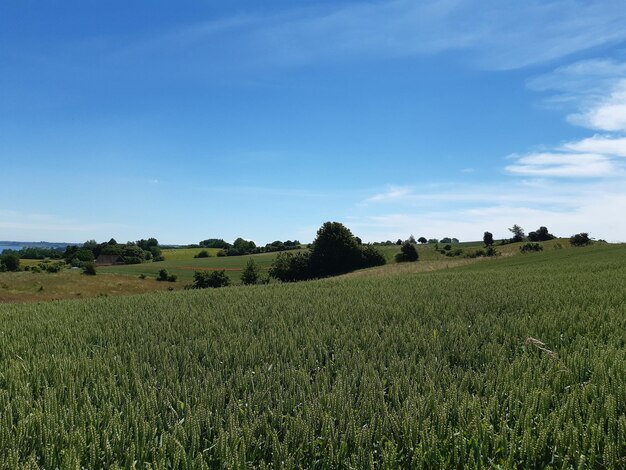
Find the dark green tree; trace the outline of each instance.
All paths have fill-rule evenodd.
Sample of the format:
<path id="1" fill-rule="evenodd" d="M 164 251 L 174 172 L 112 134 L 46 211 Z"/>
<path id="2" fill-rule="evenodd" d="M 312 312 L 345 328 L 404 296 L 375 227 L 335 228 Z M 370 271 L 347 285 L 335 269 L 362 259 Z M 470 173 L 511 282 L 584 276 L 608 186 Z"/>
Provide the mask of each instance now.
<path id="1" fill-rule="evenodd" d="M 523 241 L 525 237 L 525 233 L 523 229 L 523 228 L 516 224 L 514 224 L 514 226 L 508 229 L 509 231 L 513 233 L 513 237 L 511 238 L 511 242 L 521 242 Z"/>
<path id="2" fill-rule="evenodd" d="M 421 244 L 425 244 L 429 241 L 424 237 L 423 236 L 419 238 L 418 241 Z"/>
<path id="3" fill-rule="evenodd" d="M 490 232 L 486 231 L 485 233 L 484 231 L 483 241 L 486 247 L 492 246 L 494 243 L 493 234 Z"/>
<path id="4" fill-rule="evenodd" d="M 356 240 L 351 231 L 341 223 L 335 222 L 325 222 L 317 232 L 316 238 L 312 244 L 310 259 L 312 274 L 316 277 L 321 277 L 349 272 L 359 267 L 361 258 L 361 254 Z"/>
<path id="5" fill-rule="evenodd" d="M 250 258 L 247 263 L 245 268 L 242 273 L 241 280 L 242 284 L 247 285 L 253 285 L 258 283 L 259 277 L 259 269 L 257 265 L 254 260 L 255 259 Z"/>
<path id="6" fill-rule="evenodd" d="M 417 261 L 419 256 L 417 251 L 414 245 L 408 241 L 407 241 L 402 244 L 400 253 L 397 253 L 395 257 L 396 262 L 408 262 Z"/>
<path id="7" fill-rule="evenodd" d="M 0 266 L 3 270 L 10 271 L 14 272 L 19 270 L 20 264 L 20 259 L 18 255 L 14 253 L 3 253 L 0 257 Z"/>

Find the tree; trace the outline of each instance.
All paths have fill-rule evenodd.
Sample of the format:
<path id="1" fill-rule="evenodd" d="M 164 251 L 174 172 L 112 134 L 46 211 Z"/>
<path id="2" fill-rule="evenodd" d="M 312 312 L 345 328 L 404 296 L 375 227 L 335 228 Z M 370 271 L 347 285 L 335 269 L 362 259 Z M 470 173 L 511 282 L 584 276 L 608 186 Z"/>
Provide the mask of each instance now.
<path id="1" fill-rule="evenodd" d="M 194 274 L 194 282 L 191 287 L 195 289 L 206 288 L 214 288 L 225 287 L 230 285 L 230 278 L 226 275 L 225 270 L 219 270 L 217 271 L 208 272 L 206 271 L 196 271 Z"/>
<path id="2" fill-rule="evenodd" d="M 493 234 L 487 231 L 485 233 L 484 231 L 483 241 L 486 247 L 491 246 L 494 244 Z"/>
<path id="3" fill-rule="evenodd" d="M 551 240 L 557 237 L 549 233 L 547 227 L 541 226 L 538 230 L 529 233 L 528 236 L 529 241 L 535 242 Z"/>
<path id="4" fill-rule="evenodd" d="M 341 223 L 335 222 L 325 222 L 317 232 L 317 236 L 312 245 L 310 260 L 313 275 L 321 277 L 338 274 L 345 273 L 358 268 L 360 264 L 361 254 L 356 240 L 351 231 Z"/>
<path id="5" fill-rule="evenodd" d="M 583 233 L 576 234 L 571 237 L 569 241 L 572 246 L 578 246 L 576 247 L 584 246 L 588 245 L 592 243 L 592 241 L 589 236 L 588 233 L 583 232 Z"/>
<path id="6" fill-rule="evenodd" d="M 259 279 L 259 269 L 257 265 L 254 260 L 255 259 L 250 258 L 247 263 L 245 268 L 241 276 L 241 280 L 242 284 L 246 285 L 250 285 L 257 284 Z"/>
<path id="7" fill-rule="evenodd" d="M 208 251 L 206 250 L 201 250 L 199 253 L 194 256 L 194 258 L 206 258 L 210 257 L 210 255 Z"/>
<path id="8" fill-rule="evenodd" d="M 417 243 L 415 237 L 411 234 L 408 240 L 411 244 L 415 244 Z"/>
<path id="9" fill-rule="evenodd" d="M 395 257 L 396 262 L 410 262 L 418 260 L 418 254 L 415 246 L 408 241 L 407 241 L 402 244 L 400 253 L 397 253 Z"/>
<path id="10" fill-rule="evenodd" d="M 360 248 L 362 260 L 361 267 L 366 268 L 370 267 L 379 266 L 386 264 L 386 260 L 382 253 L 373 246 L 371 245 L 365 245 Z"/>
<path id="11" fill-rule="evenodd" d="M 511 238 L 511 242 L 520 242 L 524 240 L 525 236 L 525 234 L 523 228 L 516 224 L 514 226 L 508 229 L 509 231 L 513 233 L 513 237 Z"/>
<path id="12" fill-rule="evenodd" d="M 2 270 L 11 271 L 18 271 L 20 266 L 20 259 L 18 255 L 14 253 L 5 253 L 0 256 L 0 266 Z"/>
<path id="13" fill-rule="evenodd" d="M 429 241 L 424 237 L 423 236 L 419 238 L 418 241 L 421 244 L 425 244 Z"/>
<path id="14" fill-rule="evenodd" d="M 311 271 L 310 262 L 310 253 L 305 253 L 303 252 L 294 254 L 289 252 L 279 253 L 274 260 L 270 268 L 269 273 L 270 276 L 283 282 L 293 282 L 305 280 L 314 277 Z"/>
<path id="15" fill-rule="evenodd" d="M 88 275 L 96 275 L 96 271 L 95 264 L 92 262 L 88 262 L 84 264 L 83 269 L 83 274 Z"/>

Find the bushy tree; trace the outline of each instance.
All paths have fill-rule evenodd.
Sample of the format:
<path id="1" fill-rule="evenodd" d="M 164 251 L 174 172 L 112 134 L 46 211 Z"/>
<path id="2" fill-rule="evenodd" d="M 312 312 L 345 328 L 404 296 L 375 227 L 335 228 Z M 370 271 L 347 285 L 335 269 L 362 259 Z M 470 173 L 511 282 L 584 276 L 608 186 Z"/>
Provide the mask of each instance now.
<path id="1" fill-rule="evenodd" d="M 572 246 L 584 246 L 588 245 L 592 243 L 592 241 L 589 236 L 588 233 L 583 232 L 583 233 L 576 234 L 571 237 L 569 241 Z"/>
<path id="2" fill-rule="evenodd" d="M 169 274 L 167 270 L 165 269 L 161 269 L 158 274 L 156 280 L 159 281 L 163 282 L 168 280 Z"/>
<path id="3" fill-rule="evenodd" d="M 287 252 L 283 253 L 280 253 L 274 260 L 270 268 L 269 273 L 270 276 L 283 282 L 293 282 L 300 281 L 312 278 L 310 263 L 310 253 L 297 253 L 295 254 Z"/>
<path id="4" fill-rule="evenodd" d="M 492 246 L 494 242 L 493 235 L 493 234 L 487 231 L 485 233 L 484 231 L 483 241 L 486 247 Z"/>
<path id="5" fill-rule="evenodd" d="M 396 262 L 410 262 L 418 260 L 418 253 L 414 245 L 408 241 L 407 241 L 402 244 L 400 253 L 395 254 L 395 258 Z"/>
<path id="6" fill-rule="evenodd" d="M 382 253 L 373 246 L 371 245 L 365 245 L 360 248 L 362 262 L 361 267 L 365 268 L 379 266 L 386 264 L 386 260 Z"/>
<path id="7" fill-rule="evenodd" d="M 201 250 L 199 253 L 194 256 L 194 258 L 206 258 L 210 257 L 210 255 L 208 251 L 206 250 Z"/>
<path id="8" fill-rule="evenodd" d="M 15 272 L 19 270 L 20 264 L 20 259 L 18 255 L 12 252 L 6 253 L 5 251 L 0 257 L 0 266 L 2 270 Z"/>
<path id="9" fill-rule="evenodd" d="M 546 227 L 542 226 L 537 230 L 529 233 L 528 236 L 529 241 L 534 242 L 545 241 L 554 239 L 556 237 L 550 233 Z"/>
<path id="10" fill-rule="evenodd" d="M 245 268 L 242 273 L 241 280 L 242 284 L 247 285 L 253 285 L 258 283 L 259 277 L 259 269 L 257 265 L 254 260 L 255 259 L 250 258 L 247 263 Z"/>
<path id="11" fill-rule="evenodd" d="M 511 238 L 511 242 L 521 242 L 523 241 L 525 237 L 525 233 L 523 229 L 523 228 L 516 224 L 514 224 L 514 226 L 508 229 L 509 231 L 513 233 L 513 237 Z"/>
<path id="12" fill-rule="evenodd" d="M 83 267 L 83 274 L 88 275 L 96 275 L 96 268 L 94 263 L 92 262 L 86 262 Z"/>
<path id="13" fill-rule="evenodd" d="M 419 238 L 418 241 L 421 244 L 425 244 L 429 241 L 424 237 L 423 236 Z"/>
<path id="14" fill-rule="evenodd" d="M 538 243 L 534 243 L 528 242 L 530 243 L 525 243 L 524 245 L 520 246 L 520 250 L 522 253 L 537 252 L 543 251 L 543 246 Z"/>
<path id="15" fill-rule="evenodd" d="M 350 230 L 342 224 L 337 222 L 325 222 L 317 232 L 317 236 L 312 245 L 310 258 L 312 273 L 316 277 L 321 277 L 349 272 L 360 267 L 361 254 L 355 238 Z"/>
<path id="16" fill-rule="evenodd" d="M 194 281 L 191 287 L 195 289 L 208 288 L 214 288 L 225 287 L 230 285 L 230 278 L 226 274 L 225 270 L 220 270 L 211 272 L 205 271 L 196 271 L 194 274 Z"/>

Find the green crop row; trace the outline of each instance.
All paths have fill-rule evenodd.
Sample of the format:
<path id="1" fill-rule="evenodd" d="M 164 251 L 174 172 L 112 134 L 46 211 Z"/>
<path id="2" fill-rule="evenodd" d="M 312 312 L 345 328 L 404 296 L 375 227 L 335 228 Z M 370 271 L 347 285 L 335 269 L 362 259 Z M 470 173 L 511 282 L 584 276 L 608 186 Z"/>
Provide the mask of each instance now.
<path id="1" fill-rule="evenodd" d="M 132 297 L 0 306 L 0 468 L 373 468 L 460 468 L 464 467 L 549 468 L 624 468 L 626 458 L 626 248 L 606 246 L 549 252 L 481 262 L 455 269 L 387 277 L 331 279 L 297 284 L 226 288 L 203 291 L 165 292 Z"/>

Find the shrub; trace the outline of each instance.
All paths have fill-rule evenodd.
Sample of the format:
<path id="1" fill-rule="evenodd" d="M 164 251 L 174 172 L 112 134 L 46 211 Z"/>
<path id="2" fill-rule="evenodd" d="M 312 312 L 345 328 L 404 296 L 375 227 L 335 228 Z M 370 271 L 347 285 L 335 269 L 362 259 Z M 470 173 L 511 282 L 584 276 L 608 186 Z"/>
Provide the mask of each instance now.
<path id="1" fill-rule="evenodd" d="M 207 250 L 203 250 L 194 256 L 194 258 L 207 258 L 211 256 Z"/>
<path id="2" fill-rule="evenodd" d="M 588 245 L 592 243 L 592 241 L 589 237 L 588 233 L 582 233 L 576 234 L 572 236 L 569 240 L 571 245 L 579 247 Z"/>
<path id="3" fill-rule="evenodd" d="M 528 238 L 531 242 L 535 242 L 551 240 L 557 238 L 550 233 L 546 227 L 542 226 L 537 230 L 529 233 Z"/>
<path id="4" fill-rule="evenodd" d="M 287 252 L 285 253 L 280 253 L 274 260 L 270 268 L 269 273 L 270 276 L 283 282 L 292 282 L 305 280 L 313 277 L 310 266 L 310 253 L 297 253 L 295 254 Z"/>
<path id="5" fill-rule="evenodd" d="M 14 253 L 6 253 L 1 255 L 0 256 L 0 266 L 2 266 L 3 270 L 10 271 L 14 272 L 19 270 L 20 262 L 19 256 Z"/>
<path id="6" fill-rule="evenodd" d="M 543 251 L 543 246 L 542 246 L 538 243 L 527 243 L 521 246 L 520 247 L 520 251 L 523 253 L 536 252 Z"/>
<path id="7" fill-rule="evenodd" d="M 410 262 L 417 261 L 419 256 L 415 246 L 408 241 L 407 241 L 402 244 L 400 253 L 395 254 L 395 258 L 396 262 Z"/>
<path id="8" fill-rule="evenodd" d="M 146 279 L 146 275 L 142 273 L 142 275 L 141 273 L 138 277 L 143 280 Z"/>
<path id="9" fill-rule="evenodd" d="M 158 281 L 167 281 L 169 276 L 169 274 L 167 270 L 165 269 L 161 269 L 158 274 L 157 278 L 155 279 Z"/>
<path id="10" fill-rule="evenodd" d="M 226 275 L 225 270 L 221 270 L 212 272 L 204 271 L 196 271 L 194 274 L 194 281 L 191 287 L 195 289 L 208 288 L 214 288 L 225 287 L 230 285 L 230 278 Z"/>
<path id="11" fill-rule="evenodd" d="M 459 248 L 452 250 L 451 250 L 446 251 L 445 254 L 447 257 L 455 257 L 460 256 L 463 254 L 463 250 Z"/>
<path id="12" fill-rule="evenodd" d="M 380 266 L 386 264 L 386 260 L 382 253 L 373 246 L 369 245 L 365 245 L 360 247 L 361 255 L 361 267 L 365 268 L 369 267 Z"/>
<path id="13" fill-rule="evenodd" d="M 86 262 L 83 267 L 83 274 L 88 275 L 96 275 L 96 268 L 94 263 L 92 262 Z"/>
<path id="14" fill-rule="evenodd" d="M 247 263 L 245 268 L 242 273 L 241 280 L 242 284 L 247 285 L 253 285 L 258 283 L 259 277 L 259 270 L 257 265 L 254 260 L 255 259 L 250 258 Z"/>
<path id="15" fill-rule="evenodd" d="M 489 246 L 485 251 L 485 256 L 489 257 L 493 257 L 498 256 L 499 253 L 497 251 L 493 246 Z"/>
<path id="16" fill-rule="evenodd" d="M 219 257 L 229 256 L 228 255 L 226 251 L 222 249 L 223 250 L 219 250 L 216 255 Z"/>
<path id="17" fill-rule="evenodd" d="M 443 250 L 448 251 L 450 251 L 452 247 L 451 246 L 450 244 L 446 244 L 443 249 Z"/>
<path id="18" fill-rule="evenodd" d="M 167 277 L 167 282 L 176 282 L 177 280 L 177 275 L 173 274 L 172 274 Z"/>

